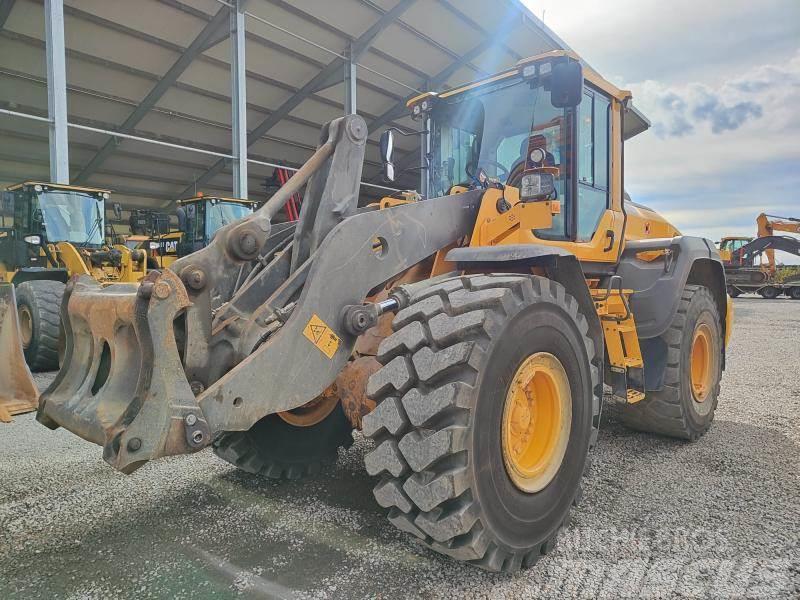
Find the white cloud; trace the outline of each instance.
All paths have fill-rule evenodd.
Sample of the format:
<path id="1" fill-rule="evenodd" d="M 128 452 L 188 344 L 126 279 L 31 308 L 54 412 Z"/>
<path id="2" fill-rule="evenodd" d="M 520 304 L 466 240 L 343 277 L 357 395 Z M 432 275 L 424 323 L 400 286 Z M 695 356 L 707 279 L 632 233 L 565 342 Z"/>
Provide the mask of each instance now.
<path id="1" fill-rule="evenodd" d="M 689 82 L 684 85 L 670 86 L 651 80 L 626 85 L 634 92 L 634 103 L 651 119 L 653 126 L 650 131 L 630 141 L 626 146 L 626 180 L 630 188 L 644 194 L 658 193 L 678 181 L 695 189 L 712 190 L 720 184 L 717 176 L 737 172 L 740 179 L 759 177 L 765 165 L 795 161 L 800 168 L 800 51 L 789 60 L 771 65 L 763 65 L 740 74 L 714 87 L 698 82 Z"/>
<path id="2" fill-rule="evenodd" d="M 634 104 L 652 120 L 652 129 L 626 143 L 625 185 L 633 198 L 657 209 L 684 233 L 717 239 L 725 235 L 755 235 L 755 217 L 761 212 L 800 217 L 800 2 L 796 0 L 729 0 L 717 2 L 638 0 L 523 0 L 544 22 L 603 75 L 619 86 L 633 90 Z"/>
<path id="3" fill-rule="evenodd" d="M 738 70 L 755 66 L 792 51 L 800 38 L 800 3 L 796 0 L 734 0 L 699 2 L 695 0 L 604 0 L 522 0 L 538 16 L 544 15 L 546 24 L 607 78 L 621 75 L 628 80 L 656 79 L 667 82 L 699 80 L 712 84 L 731 76 Z"/>

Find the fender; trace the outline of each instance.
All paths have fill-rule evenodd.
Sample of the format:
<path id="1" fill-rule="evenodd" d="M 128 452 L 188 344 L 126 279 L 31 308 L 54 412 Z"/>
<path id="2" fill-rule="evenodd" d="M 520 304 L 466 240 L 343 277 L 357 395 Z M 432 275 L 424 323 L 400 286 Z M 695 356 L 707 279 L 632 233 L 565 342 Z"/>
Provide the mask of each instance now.
<path id="1" fill-rule="evenodd" d="M 56 269 L 40 267 L 26 267 L 18 270 L 13 277 L 11 281 L 15 286 L 28 281 L 48 280 L 58 281 L 65 284 L 69 280 L 69 275 L 66 269 Z"/>
<path id="2" fill-rule="evenodd" d="M 710 289 L 716 300 L 724 331 L 727 306 L 724 271 L 718 251 L 710 241 L 703 238 L 686 236 L 627 242 L 615 274 L 622 277 L 624 287 L 634 291 L 630 301 L 640 339 L 658 338 L 666 331 L 676 314 L 684 286 L 688 283 L 704 285 Z M 661 256 L 651 261 L 643 260 L 637 257 L 638 252 L 665 250 Z"/>
<path id="3" fill-rule="evenodd" d="M 564 248 L 540 244 L 510 244 L 511 245 L 465 247 L 452 249 L 447 253 L 446 260 L 458 263 L 458 269 L 476 269 L 484 268 L 496 272 L 502 272 L 504 267 L 509 268 L 519 266 L 538 266 L 544 268 L 548 277 L 564 286 L 567 292 L 575 298 L 589 325 L 589 336 L 593 342 L 595 353 L 600 365 L 604 364 L 605 341 L 602 326 L 596 310 L 579 261 L 574 255 Z M 601 385 L 604 370 L 600 368 Z"/>
<path id="4" fill-rule="evenodd" d="M 644 365 L 644 387 L 646 391 L 663 389 L 663 377 L 666 366 L 667 346 L 661 336 L 669 327 L 677 312 L 683 289 L 687 283 L 706 286 L 711 292 L 717 305 L 724 342 L 722 346 L 722 368 L 725 368 L 725 348 L 731 325 L 723 265 L 717 249 L 710 241 L 702 238 L 686 236 L 679 236 L 670 238 L 631 241 L 626 244 L 617 271 L 622 278 L 623 286 L 634 291 L 630 299 L 631 308 L 635 318 Z M 664 254 L 654 260 L 648 261 L 638 258 L 637 253 L 664 249 Z"/>

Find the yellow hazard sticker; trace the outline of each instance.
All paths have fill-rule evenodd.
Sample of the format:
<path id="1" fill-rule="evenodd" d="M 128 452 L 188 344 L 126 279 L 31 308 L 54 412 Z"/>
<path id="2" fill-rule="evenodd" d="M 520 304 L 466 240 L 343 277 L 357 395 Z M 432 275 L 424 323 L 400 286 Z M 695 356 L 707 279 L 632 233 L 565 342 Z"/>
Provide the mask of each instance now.
<path id="1" fill-rule="evenodd" d="M 305 337 L 309 340 L 324 354 L 331 360 L 338 349 L 340 343 L 340 339 L 327 324 L 326 324 L 314 313 L 303 331 Z"/>

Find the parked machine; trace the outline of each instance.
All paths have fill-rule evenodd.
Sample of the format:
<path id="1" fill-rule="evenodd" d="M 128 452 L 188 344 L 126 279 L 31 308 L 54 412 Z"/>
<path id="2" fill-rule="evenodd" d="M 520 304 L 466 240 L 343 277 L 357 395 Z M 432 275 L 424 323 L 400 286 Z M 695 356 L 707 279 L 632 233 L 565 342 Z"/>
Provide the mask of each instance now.
<path id="1" fill-rule="evenodd" d="M 108 190 L 38 182 L 26 182 L 8 188 L 2 195 L 3 226 L 0 230 L 0 280 L 16 285 L 16 298 L 25 357 L 32 370 L 51 370 L 58 367 L 59 312 L 64 286 L 71 275 L 86 275 L 101 283 L 136 282 L 146 275 L 145 252 L 131 250 L 122 245 L 107 245 L 105 239 L 105 202 L 111 197 Z"/>
<path id="2" fill-rule="evenodd" d="M 168 215 L 151 211 L 140 211 L 131 215 L 131 235 L 126 238 L 126 243 L 129 247 L 142 249 L 147 252 L 148 269 L 161 269 L 169 267 L 174 261 L 206 246 L 219 228 L 252 213 L 257 203 L 249 200 L 228 198 L 200 194 L 192 198 L 178 200 L 176 214 L 178 222 L 178 230 L 170 228 Z"/>
<path id="3" fill-rule="evenodd" d="M 552 550 L 558 533 L 581 498 L 581 479 L 597 437 L 605 384 L 625 423 L 644 430 L 694 441 L 710 427 L 716 407 L 731 317 L 722 264 L 711 241 L 681 235 L 657 213 L 623 199 L 622 141 L 647 127 L 647 122 L 630 104 L 631 96 L 582 65 L 574 54 L 557 51 L 530 58 L 492 78 L 436 95 L 429 93 L 409 101 L 409 109 L 431 135 L 429 199 L 390 198 L 360 208 L 358 196 L 368 130 L 361 116 L 349 115 L 325 124 L 317 151 L 257 212 L 222 226 L 209 244 L 141 282 L 108 289 L 86 276 L 70 282 L 63 307 L 67 343 L 64 367 L 42 397 L 37 418 L 49 428 L 63 427 L 103 447 L 103 458 L 127 474 L 153 459 L 212 447 L 219 456 L 247 472 L 292 478 L 315 472 L 352 441 L 351 430 L 359 427 L 376 443 L 365 459 L 367 471 L 378 478 L 373 494 L 392 523 L 435 550 L 492 571 L 516 571 Z M 271 222 L 290 197 L 306 187 L 298 222 L 276 225 Z M 380 138 L 387 175 L 392 175 L 393 133 Z"/>
<path id="4" fill-rule="evenodd" d="M 728 285 L 728 293 L 733 297 L 749 292 L 754 292 L 769 300 L 784 295 L 800 300 L 800 277 L 783 277 L 779 271 L 775 259 L 775 251 L 780 250 L 800 257 L 800 239 L 789 236 L 775 235 L 775 231 L 794 233 L 800 233 L 800 219 L 791 217 L 779 217 L 762 213 L 757 217 L 758 237 L 724 237 L 719 244 L 719 251 L 725 267 Z M 760 264 L 756 264 L 756 259 L 761 259 Z"/>

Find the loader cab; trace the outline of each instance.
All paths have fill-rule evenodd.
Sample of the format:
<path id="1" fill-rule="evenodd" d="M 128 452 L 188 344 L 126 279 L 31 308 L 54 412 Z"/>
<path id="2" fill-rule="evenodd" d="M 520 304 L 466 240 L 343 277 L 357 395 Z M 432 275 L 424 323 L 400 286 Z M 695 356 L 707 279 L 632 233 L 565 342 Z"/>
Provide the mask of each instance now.
<path id="1" fill-rule="evenodd" d="M 198 196 L 193 198 L 178 201 L 179 206 L 177 210 L 178 224 L 181 233 L 180 241 L 174 240 L 168 242 L 175 245 L 175 250 L 179 258 L 201 249 L 208 245 L 218 229 L 250 214 L 255 210 L 256 201 L 209 196 Z"/>
<path id="2" fill-rule="evenodd" d="M 619 254 L 626 216 L 623 210 L 622 164 L 623 140 L 647 128 L 647 120 L 629 105 L 631 94 L 608 83 L 569 52 L 555 51 L 520 61 L 515 68 L 489 79 L 439 94 L 427 93 L 409 101 L 412 117 L 422 122 L 422 130 L 430 132 L 430 149 L 423 187 L 431 198 L 477 187 L 488 187 L 493 206 L 482 206 L 475 232 L 491 219 L 498 219 L 516 203 L 549 203 L 538 221 L 500 239 L 473 234 L 472 245 L 494 245 L 500 243 L 541 243 L 567 247 L 583 261 L 613 264 Z"/>
<path id="3" fill-rule="evenodd" d="M 107 190 L 39 182 L 26 182 L 9 187 L 3 194 L 2 205 L 2 227 L 0 231 L 0 259 L 7 270 L 29 267 L 45 267 L 47 261 L 42 251 L 43 245 L 65 242 L 84 248 L 97 249 L 104 245 L 105 223 L 105 202 L 111 195 Z"/>

